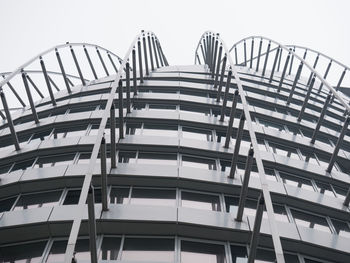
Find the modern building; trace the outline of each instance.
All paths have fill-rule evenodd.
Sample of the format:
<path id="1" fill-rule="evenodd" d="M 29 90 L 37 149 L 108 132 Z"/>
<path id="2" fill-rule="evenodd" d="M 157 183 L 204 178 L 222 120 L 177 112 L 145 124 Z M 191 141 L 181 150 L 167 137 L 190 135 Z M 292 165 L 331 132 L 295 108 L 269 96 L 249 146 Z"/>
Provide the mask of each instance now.
<path id="1" fill-rule="evenodd" d="M 0 135 L 0 262 L 106 262 L 145 263 L 162 262 L 203 263 L 284 262 L 289 263 L 350 262 L 350 215 L 349 210 L 350 160 L 349 103 L 346 66 L 323 54 L 307 48 L 284 45 L 263 37 L 249 37 L 237 43 L 229 50 L 218 34 L 209 31 L 202 35 L 195 53 L 195 64 L 187 66 L 169 65 L 156 36 L 151 32 L 143 32 L 135 38 L 123 60 L 106 49 L 93 45 L 69 43 L 55 47 L 41 54 L 11 73 L 4 73 L 4 80 L 0 83 L 2 105 Z"/>

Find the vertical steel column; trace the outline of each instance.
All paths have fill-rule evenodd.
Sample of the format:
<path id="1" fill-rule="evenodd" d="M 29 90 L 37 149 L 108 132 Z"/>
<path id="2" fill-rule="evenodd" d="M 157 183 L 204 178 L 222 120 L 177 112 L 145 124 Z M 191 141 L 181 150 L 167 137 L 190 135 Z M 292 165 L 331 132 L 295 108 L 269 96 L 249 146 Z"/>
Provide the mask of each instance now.
<path id="1" fill-rule="evenodd" d="M 56 57 L 58 61 L 59 65 L 64 81 L 65 84 L 67 89 L 68 93 L 71 94 L 71 90 L 69 84 L 67 80 L 66 74 L 64 69 L 63 64 L 61 59 L 57 48 L 55 48 Z"/>
<path id="2" fill-rule="evenodd" d="M 107 69 L 101 54 L 100 53 L 99 49 L 96 47 L 96 51 L 98 55 L 100 61 L 107 76 L 109 76 L 109 73 Z"/>
<path id="3" fill-rule="evenodd" d="M 205 64 L 206 58 L 205 54 L 202 43 L 200 43 L 200 45 L 202 56 Z"/>
<path id="4" fill-rule="evenodd" d="M 231 163 L 231 168 L 229 176 L 229 178 L 234 178 L 235 171 L 236 169 L 239 152 L 241 142 L 243 135 L 243 131 L 244 127 L 245 117 L 244 113 L 242 113 L 240 119 L 239 126 L 237 132 L 235 144 L 235 146 Z"/>
<path id="5" fill-rule="evenodd" d="M 246 42 L 244 39 L 244 66 L 247 66 L 247 61 L 246 46 Z"/>
<path id="6" fill-rule="evenodd" d="M 29 75 L 26 75 L 27 78 L 29 82 L 33 87 L 41 98 L 44 98 L 44 96 L 39 89 L 35 84 L 32 79 L 31 79 Z"/>
<path id="7" fill-rule="evenodd" d="M 143 35 L 142 33 L 143 37 L 142 38 L 143 46 L 143 50 L 145 65 L 146 73 L 147 77 L 149 74 L 148 61 L 147 52 L 146 41 L 145 34 L 143 32 L 145 31 L 142 31 Z"/>
<path id="8" fill-rule="evenodd" d="M 348 191 L 345 199 L 343 205 L 348 207 L 350 202 L 350 187 Z"/>
<path id="9" fill-rule="evenodd" d="M 90 67 L 95 79 L 98 79 L 98 77 L 94 68 L 93 64 L 91 60 L 88 52 L 84 44 L 83 49 L 84 47 L 84 52 L 88 61 Z"/>
<path id="10" fill-rule="evenodd" d="M 56 103 L 53 93 L 50 82 L 48 76 L 44 62 L 42 59 L 42 57 L 40 57 L 40 62 L 43 74 L 44 74 L 44 76 L 47 86 L 51 100 L 51 101 L 54 107 L 55 105 L 56 107 Z"/>
<path id="11" fill-rule="evenodd" d="M 237 46 L 234 47 L 235 55 L 235 64 L 238 65 L 238 61 L 237 50 Z"/>
<path id="12" fill-rule="evenodd" d="M 249 68 L 252 68 L 253 63 L 253 59 L 254 45 L 254 38 L 252 38 L 251 47 L 251 53 L 250 64 Z"/>
<path id="13" fill-rule="evenodd" d="M 340 87 L 346 72 L 346 68 L 345 68 L 341 75 L 341 76 L 335 89 L 337 90 L 335 91 L 339 90 Z M 335 96 L 333 96 L 331 100 L 331 103 L 333 103 Z"/>
<path id="14" fill-rule="evenodd" d="M 227 100 L 228 95 L 231 81 L 232 74 L 232 70 L 230 69 L 228 73 L 228 77 L 227 78 L 225 90 L 223 102 L 221 109 L 221 112 L 220 121 L 223 121 L 224 120 L 225 112 L 226 108 Z"/>
<path id="15" fill-rule="evenodd" d="M 107 174 L 106 155 L 106 144 L 105 139 L 103 136 L 101 143 L 100 150 L 101 170 L 101 193 L 102 207 L 102 211 L 108 211 L 107 191 Z"/>
<path id="16" fill-rule="evenodd" d="M 153 56 L 152 51 L 151 42 L 149 34 L 148 34 L 147 38 L 148 40 L 148 44 L 150 57 L 151 65 L 151 69 L 153 72 L 154 68 Z"/>
<path id="17" fill-rule="evenodd" d="M 160 62 L 162 67 L 164 66 L 164 63 L 162 55 L 160 49 L 160 45 L 158 39 L 156 39 L 156 45 L 158 52 Z"/>
<path id="18" fill-rule="evenodd" d="M 127 113 L 130 113 L 131 112 L 130 105 L 131 105 L 130 100 L 130 66 L 128 61 L 126 64 L 126 87 L 127 101 L 127 105 L 126 103 L 127 109 Z"/>
<path id="19" fill-rule="evenodd" d="M 22 106 L 25 107 L 26 105 L 23 101 L 19 95 L 16 91 L 15 89 L 9 81 L 7 81 L 7 84 L 8 86 L 16 97 Z M 5 80 L 5 76 L 3 75 L 2 76 Z"/>
<path id="20" fill-rule="evenodd" d="M 212 72 L 211 77 L 214 78 L 215 71 L 216 67 L 217 54 L 218 48 L 218 42 L 219 42 L 217 38 L 215 42 L 214 54 L 212 68 Z"/>
<path id="21" fill-rule="evenodd" d="M 236 221 L 240 222 L 242 221 L 243 213 L 245 205 L 247 193 L 248 191 L 248 187 L 253 161 L 254 150 L 251 148 L 250 147 L 246 161 L 245 170 L 243 181 L 241 189 L 239 202 L 237 211 L 236 220 Z"/>
<path id="22" fill-rule="evenodd" d="M 38 116 L 36 110 L 33 100 L 28 83 L 26 76 L 26 73 L 23 72 L 23 68 L 22 71 L 22 78 L 25 88 L 30 105 L 33 117 L 34 120 L 37 125 L 39 122 Z"/>
<path id="23" fill-rule="evenodd" d="M 221 60 L 222 52 L 222 47 L 220 44 L 219 51 L 218 60 L 216 68 L 215 78 L 214 83 L 214 89 L 218 88 L 217 87 L 219 75 L 220 69 Z"/>
<path id="24" fill-rule="evenodd" d="M 334 161 L 335 162 L 341 145 L 344 137 L 346 133 L 350 121 L 350 117 L 348 115 L 346 118 L 343 126 L 339 137 L 338 138 L 335 148 L 330 160 L 328 167 L 326 171 L 329 173 L 330 173 L 334 165 Z"/>
<path id="25" fill-rule="evenodd" d="M 332 60 L 331 59 L 326 69 L 325 73 L 323 77 L 323 79 L 326 79 L 327 77 L 332 64 Z M 318 92 L 319 94 L 323 86 L 323 82 L 321 82 Z"/>
<path id="26" fill-rule="evenodd" d="M 294 55 L 292 55 L 291 59 L 290 68 L 289 66 L 289 71 L 288 75 L 291 75 L 293 65 L 294 59 Z M 295 47 L 293 47 L 293 54 L 295 51 Z"/>
<path id="27" fill-rule="evenodd" d="M 320 118 L 319 116 L 318 122 L 316 126 L 311 139 L 311 142 L 313 145 L 316 139 L 317 134 L 319 130 L 325 114 L 327 110 L 328 105 L 331 98 L 331 94 L 328 94 L 327 98 L 326 98 L 325 102 L 321 111 Z"/>
<path id="28" fill-rule="evenodd" d="M 269 41 L 267 48 L 265 59 L 264 65 L 263 67 L 262 76 L 266 75 L 265 74 L 265 72 L 268 60 L 270 49 L 271 45 L 271 41 Z"/>
<path id="29" fill-rule="evenodd" d="M 260 70 L 259 69 L 260 59 L 261 55 L 262 43 L 262 37 L 259 43 L 258 57 L 257 60 L 256 71 Z"/>
<path id="30" fill-rule="evenodd" d="M 302 116 L 304 112 L 310 96 L 311 92 L 312 89 L 315 82 L 315 76 L 314 76 L 311 81 L 310 85 L 305 98 L 301 109 L 297 120 L 299 121 L 297 122 L 300 122 L 302 118 Z"/>
<path id="31" fill-rule="evenodd" d="M 224 148 L 228 148 L 229 146 L 230 139 L 232 134 L 232 131 L 233 127 L 232 127 L 234 119 L 236 107 L 237 105 L 239 93 L 238 90 L 235 90 L 232 104 L 230 112 L 230 117 L 226 133 L 225 144 L 224 143 Z M 220 121 L 223 121 L 223 119 L 221 120 L 220 118 Z"/>
<path id="32" fill-rule="evenodd" d="M 0 95 L 3 106 L 3 110 L 4 109 L 7 121 L 11 134 L 12 139 L 16 150 L 20 150 L 20 148 L 17 136 L 13 123 L 10 113 L 8 105 L 6 99 L 5 95 L 1 87 L 0 88 Z"/>
<path id="33" fill-rule="evenodd" d="M 290 103 L 295 89 L 298 81 L 300 77 L 303 65 L 303 62 L 299 62 L 301 63 L 299 64 L 297 72 L 293 82 L 291 90 L 289 96 L 287 100 L 287 105 L 291 104 Z"/>
<path id="34" fill-rule="evenodd" d="M 136 73 L 137 75 L 136 68 L 136 53 L 135 48 L 133 48 L 132 53 L 132 57 L 133 73 L 133 82 L 134 92 L 134 96 L 137 95 L 137 77 Z"/>
<path id="35" fill-rule="evenodd" d="M 250 246 L 249 252 L 248 263 L 254 263 L 256 255 L 257 249 L 260 233 L 261 224 L 263 216 L 263 214 L 265 203 L 263 195 L 261 194 L 258 200 L 258 201 L 254 223 L 253 232 L 251 237 Z"/>
<path id="36" fill-rule="evenodd" d="M 281 87 L 286 73 L 288 66 L 288 65 L 290 58 L 290 52 L 289 52 L 286 59 L 282 73 L 279 84 L 277 92 L 280 92 Z"/>
<path id="37" fill-rule="evenodd" d="M 89 245 L 91 260 L 92 263 L 96 263 L 98 262 L 97 257 L 96 236 L 96 227 L 95 212 L 95 208 L 94 206 L 95 202 L 94 193 L 94 189 L 92 185 L 90 185 L 90 189 L 89 187 L 87 202 L 88 200 L 88 215 L 89 235 Z"/>
<path id="38" fill-rule="evenodd" d="M 75 64 L 79 75 L 83 86 L 85 86 L 86 85 L 85 80 L 83 76 L 78 62 L 74 51 L 72 47 L 73 46 L 70 46 L 70 50 Z"/>
<path id="39" fill-rule="evenodd" d="M 50 82 L 54 87 L 57 91 L 61 91 L 60 90 L 58 87 L 49 75 L 48 74 L 48 78 Z"/>
<path id="40" fill-rule="evenodd" d="M 317 56 L 315 60 L 313 65 L 313 69 L 315 69 L 319 59 L 319 54 L 317 54 Z M 309 85 L 312 77 L 313 76 L 313 72 L 311 72 L 308 80 L 307 85 Z"/>
<path id="41" fill-rule="evenodd" d="M 138 55 L 139 69 L 140 83 L 143 83 L 143 73 L 142 62 L 141 47 L 141 42 L 139 38 L 138 43 Z"/>
<path id="42" fill-rule="evenodd" d="M 270 84 L 272 81 L 275 69 L 279 54 L 280 50 L 280 47 L 278 47 L 276 51 L 276 53 L 272 69 L 269 81 Z"/>
<path id="43" fill-rule="evenodd" d="M 215 36 L 213 33 L 212 37 L 211 46 L 211 68 L 212 72 L 214 70 L 213 65 L 214 65 L 215 53 L 214 55 L 215 47 Z"/>
<path id="44" fill-rule="evenodd" d="M 216 101 L 219 102 L 220 100 L 221 93 L 223 82 L 224 76 L 225 78 L 225 73 L 227 57 L 225 53 L 225 57 L 224 55 L 221 71 L 221 74 L 218 88 L 217 99 Z"/>
<path id="45" fill-rule="evenodd" d="M 303 56 L 304 61 L 305 60 L 307 55 L 307 50 L 306 48 Z"/>
<path id="46" fill-rule="evenodd" d="M 164 59 L 165 66 L 169 66 L 168 62 L 162 50 L 162 48 L 160 45 L 159 47 L 162 54 L 163 59 Z"/>
<path id="47" fill-rule="evenodd" d="M 280 66 L 283 50 L 281 47 L 278 61 L 277 72 L 281 71 L 280 70 Z"/>
<path id="48" fill-rule="evenodd" d="M 154 36 L 152 36 L 153 52 L 154 50 L 155 59 L 157 67 L 157 68 L 161 67 L 159 65 L 158 56 L 157 55 L 155 43 Z"/>
<path id="49" fill-rule="evenodd" d="M 116 73 L 118 73 L 118 70 L 109 52 L 107 50 L 107 55 Z"/>
<path id="50" fill-rule="evenodd" d="M 203 37 L 203 47 L 205 56 L 203 56 L 204 58 L 204 64 L 207 64 L 208 55 L 207 50 L 207 44 L 206 37 Z"/>
<path id="51" fill-rule="evenodd" d="M 111 144 L 110 148 L 111 148 L 110 152 L 111 160 L 111 166 L 112 168 L 116 168 L 116 132 L 115 113 L 115 107 L 114 103 L 112 103 L 110 113 L 110 130 Z"/>
<path id="52" fill-rule="evenodd" d="M 118 85 L 118 91 L 119 109 L 119 117 L 118 115 L 119 123 L 119 138 L 122 139 L 124 138 L 124 126 L 123 128 L 124 123 L 123 114 L 123 92 L 122 81 L 120 78 Z"/>

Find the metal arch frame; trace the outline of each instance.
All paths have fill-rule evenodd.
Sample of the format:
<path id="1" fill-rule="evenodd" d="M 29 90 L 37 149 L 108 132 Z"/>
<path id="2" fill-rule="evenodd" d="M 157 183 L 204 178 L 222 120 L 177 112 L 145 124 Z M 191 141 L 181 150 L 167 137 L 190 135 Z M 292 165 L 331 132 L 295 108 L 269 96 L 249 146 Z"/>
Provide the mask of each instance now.
<path id="1" fill-rule="evenodd" d="M 87 171 L 85 175 L 79 200 L 78 205 L 80 210 L 76 218 L 74 219 L 70 233 L 65 254 L 65 263 L 71 263 L 72 258 L 80 227 L 82 221 L 85 208 L 85 203 L 87 199 L 89 189 L 92 181 L 92 177 L 102 140 L 107 121 L 109 117 L 111 108 L 114 100 L 114 96 L 117 90 L 119 83 L 122 79 L 123 69 L 125 68 L 132 53 L 132 51 L 139 41 L 143 36 L 148 34 L 152 37 L 153 35 L 160 47 L 160 43 L 156 35 L 151 31 L 143 31 L 135 37 L 124 57 L 118 71 L 116 77 L 111 86 L 111 90 L 104 110 L 102 115 L 100 124 L 96 138 L 91 155 L 89 165 Z M 160 55 L 164 56 L 162 51 Z"/>
<path id="2" fill-rule="evenodd" d="M 2 87 L 15 76 L 20 73 L 21 73 L 21 70 L 28 66 L 41 57 L 48 54 L 48 53 L 53 52 L 57 49 L 61 49 L 66 47 L 75 46 L 87 46 L 97 48 L 105 51 L 118 58 L 119 63 L 122 61 L 121 58 L 114 53 L 98 45 L 86 43 L 65 43 L 67 44 L 58 45 L 51 48 L 47 50 L 42 52 L 23 64 L 15 70 L 8 75 L 5 79 L 0 82 L 0 87 Z"/>
<path id="3" fill-rule="evenodd" d="M 242 103 L 243 111 L 246 118 L 246 124 L 248 128 L 249 133 L 255 154 L 255 158 L 258 169 L 259 177 L 261 185 L 263 196 L 265 200 L 266 208 L 268 216 L 270 229 L 275 251 L 276 259 L 278 263 L 285 263 L 284 256 L 282 246 L 278 229 L 275 220 L 274 212 L 268 183 L 265 177 L 265 172 L 264 167 L 260 153 L 254 129 L 253 130 L 252 122 L 248 105 L 242 84 L 239 75 L 231 57 L 230 52 L 227 47 L 224 41 L 218 35 L 218 40 L 222 45 L 224 51 L 227 55 L 227 58 L 231 67 L 232 73 L 235 79 L 239 92 Z M 201 36 L 195 51 L 195 63 L 196 61 L 197 53 L 202 41 L 206 35 L 216 35 L 216 33 L 212 31 L 206 31 Z"/>
<path id="4" fill-rule="evenodd" d="M 271 42 L 279 46 L 284 50 L 288 52 L 293 56 L 303 63 L 314 75 L 323 85 L 325 85 L 334 96 L 334 97 L 338 99 L 347 111 L 348 112 L 350 112 L 350 107 L 338 93 L 320 74 L 320 73 L 313 68 L 307 61 L 298 55 L 295 51 L 291 50 L 286 46 L 276 41 L 266 37 L 262 36 L 249 36 L 233 44 L 229 51 L 230 52 L 232 51 L 234 47 L 235 47 L 241 43 L 249 39 L 256 38 L 260 38 Z"/>

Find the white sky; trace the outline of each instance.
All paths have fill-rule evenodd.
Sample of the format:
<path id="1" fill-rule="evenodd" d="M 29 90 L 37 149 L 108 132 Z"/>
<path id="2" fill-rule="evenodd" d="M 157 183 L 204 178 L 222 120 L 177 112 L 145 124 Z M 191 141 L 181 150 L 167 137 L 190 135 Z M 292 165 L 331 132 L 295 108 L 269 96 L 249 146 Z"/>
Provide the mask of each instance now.
<path id="1" fill-rule="evenodd" d="M 219 32 L 229 48 L 235 42 L 250 35 L 264 35 L 284 44 L 297 44 L 311 47 L 333 57 L 350 66 L 350 38 L 349 34 L 350 18 L 350 0 L 304 0 L 284 1 L 280 0 L 258 1 L 251 1 L 247 0 L 237 1 L 177 0 L 173 1 L 161 0 L 132 0 L 116 1 L 102 0 L 97 1 L 83 0 L 29 0 L 0 0 L 0 20 L 1 30 L 0 53 L 0 71 L 11 71 L 19 66 L 40 52 L 58 44 L 68 42 L 88 42 L 101 45 L 123 57 L 135 35 L 142 29 L 155 31 L 162 44 L 163 50 L 170 64 L 193 64 L 194 51 L 201 34 L 206 30 L 210 29 Z"/>

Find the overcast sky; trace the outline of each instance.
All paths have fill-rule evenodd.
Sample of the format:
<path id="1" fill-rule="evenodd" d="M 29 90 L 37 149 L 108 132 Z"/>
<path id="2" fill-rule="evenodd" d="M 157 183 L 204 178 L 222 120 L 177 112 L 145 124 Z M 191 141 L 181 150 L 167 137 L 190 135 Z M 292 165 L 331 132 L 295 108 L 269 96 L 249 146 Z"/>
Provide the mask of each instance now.
<path id="1" fill-rule="evenodd" d="M 101 45 L 123 57 L 135 35 L 142 29 L 155 31 L 162 44 L 163 48 L 170 64 L 189 64 L 193 63 L 195 47 L 202 33 L 209 29 L 219 32 L 228 46 L 247 36 L 254 35 L 263 35 L 285 44 L 295 44 L 308 46 L 332 56 L 350 66 L 350 38 L 349 34 L 350 18 L 350 0 L 328 0 L 296 0 L 292 1 L 272 0 L 267 1 L 257 0 L 228 1 L 182 0 L 169 1 L 165 0 L 131 0 L 117 1 L 101 0 L 97 1 L 79 0 L 59 0 L 55 1 L 45 0 L 0 0 L 0 20 L 1 30 L 0 53 L 0 71 L 11 71 L 45 49 L 66 42 L 87 42 Z"/>

